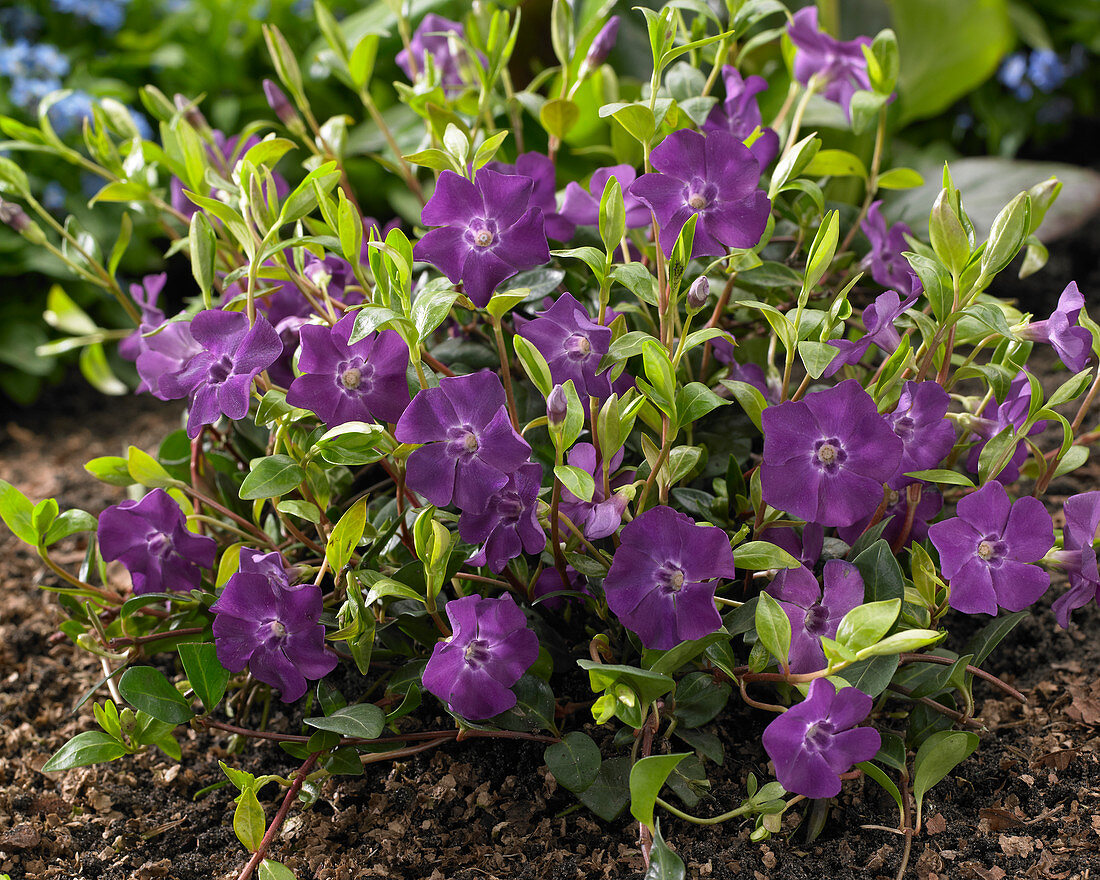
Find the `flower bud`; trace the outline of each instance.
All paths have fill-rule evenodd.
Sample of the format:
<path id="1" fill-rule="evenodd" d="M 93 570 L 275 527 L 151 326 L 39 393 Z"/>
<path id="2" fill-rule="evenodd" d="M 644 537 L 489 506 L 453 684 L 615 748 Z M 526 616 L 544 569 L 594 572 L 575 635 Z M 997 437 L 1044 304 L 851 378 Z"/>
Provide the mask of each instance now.
<path id="1" fill-rule="evenodd" d="M 593 69 L 603 64 L 615 44 L 620 24 L 620 19 L 618 15 L 614 15 L 607 22 L 594 39 L 590 46 L 584 62 L 585 67 Z"/>
<path id="2" fill-rule="evenodd" d="M 264 79 L 262 84 L 264 93 L 268 103 L 280 122 L 289 127 L 301 122 L 300 118 L 286 95 L 278 85 L 269 79 Z"/>
<path id="3" fill-rule="evenodd" d="M 28 240 L 31 244 L 40 245 L 46 242 L 46 238 L 40 227 L 26 213 L 20 205 L 0 199 L 0 221 Z"/>
<path id="4" fill-rule="evenodd" d="M 564 423 L 568 409 L 568 402 L 563 387 L 560 385 L 555 385 L 547 399 L 547 418 L 549 423 L 552 427 L 556 427 Z"/>
<path id="5" fill-rule="evenodd" d="M 184 95 L 177 93 L 174 97 L 176 108 L 182 112 L 183 116 L 190 125 L 197 130 L 204 130 L 210 127 L 204 116 L 191 99 L 186 98 Z"/>
<path id="6" fill-rule="evenodd" d="M 705 305 L 709 297 L 710 292 L 709 279 L 705 276 L 701 276 L 694 281 L 687 292 L 687 305 L 690 310 L 699 310 Z"/>

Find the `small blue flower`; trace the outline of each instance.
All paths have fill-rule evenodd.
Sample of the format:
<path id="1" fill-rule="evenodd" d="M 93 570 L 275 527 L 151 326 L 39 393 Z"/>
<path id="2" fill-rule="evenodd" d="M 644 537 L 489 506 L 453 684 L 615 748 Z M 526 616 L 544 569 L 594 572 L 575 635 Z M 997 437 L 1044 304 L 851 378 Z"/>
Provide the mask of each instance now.
<path id="1" fill-rule="evenodd" d="M 45 186 L 42 193 L 41 202 L 44 207 L 52 213 L 60 213 L 65 210 L 67 193 L 64 187 L 56 181 L 50 181 Z"/>
<path id="2" fill-rule="evenodd" d="M 1028 71 L 1028 61 L 1026 55 L 1020 51 L 1007 57 L 1003 63 L 998 73 L 998 79 L 1021 101 L 1030 99 L 1033 93 L 1031 85 L 1026 79 Z"/>
<path id="3" fill-rule="evenodd" d="M 84 119 L 92 116 L 93 108 L 92 97 L 87 93 L 79 90 L 71 93 L 51 106 L 49 110 L 49 119 L 56 132 L 60 135 L 64 135 L 77 128 L 81 125 Z"/>
<path id="4" fill-rule="evenodd" d="M 1028 75 L 1033 84 L 1043 93 L 1049 93 L 1057 89 L 1066 79 L 1066 69 L 1058 55 L 1053 50 L 1037 50 L 1032 53 L 1028 63 Z"/>

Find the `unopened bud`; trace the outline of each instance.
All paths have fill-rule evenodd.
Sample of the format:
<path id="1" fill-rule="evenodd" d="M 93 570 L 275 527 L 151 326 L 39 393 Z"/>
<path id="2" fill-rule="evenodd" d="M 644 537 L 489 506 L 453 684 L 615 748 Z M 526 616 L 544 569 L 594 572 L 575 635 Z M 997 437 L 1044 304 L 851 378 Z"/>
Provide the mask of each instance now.
<path id="1" fill-rule="evenodd" d="M 568 410 L 568 401 L 563 388 L 561 385 L 555 385 L 547 399 L 547 418 L 550 425 L 556 427 L 564 423 Z"/>
<path id="2" fill-rule="evenodd" d="M 263 79 L 263 90 L 268 103 L 280 122 L 289 127 L 300 122 L 300 117 L 281 88 L 270 79 Z"/>
<path id="3" fill-rule="evenodd" d="M 618 15 L 614 15 L 607 22 L 597 35 L 590 46 L 584 63 L 587 68 L 593 69 L 604 63 L 615 44 L 620 24 L 620 19 Z"/>
<path id="4" fill-rule="evenodd" d="M 177 93 L 174 97 L 175 107 L 182 112 L 184 118 L 191 126 L 197 130 L 204 130 L 210 127 L 204 116 L 191 99 L 187 98 L 181 94 Z"/>
<path id="5" fill-rule="evenodd" d="M 694 281 L 688 291 L 686 299 L 688 308 L 692 310 L 700 310 L 706 303 L 710 294 L 710 287 L 708 278 L 705 276 L 701 276 Z"/>
<path id="6" fill-rule="evenodd" d="M 46 238 L 40 227 L 26 213 L 20 205 L 0 199 L 0 221 L 28 240 L 31 244 L 40 245 L 46 242 Z"/>

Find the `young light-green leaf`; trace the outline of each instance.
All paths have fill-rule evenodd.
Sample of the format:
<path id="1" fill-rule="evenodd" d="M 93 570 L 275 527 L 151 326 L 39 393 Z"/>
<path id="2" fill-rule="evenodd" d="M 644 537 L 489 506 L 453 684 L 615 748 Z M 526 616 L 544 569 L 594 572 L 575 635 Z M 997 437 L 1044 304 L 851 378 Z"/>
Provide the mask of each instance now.
<path id="1" fill-rule="evenodd" d="M 364 496 L 343 514 L 331 533 L 326 548 L 326 557 L 333 572 L 338 573 L 347 565 L 358 543 L 362 539 L 366 523 L 366 509 L 367 497 Z"/>
<path id="2" fill-rule="evenodd" d="M 935 733 L 928 737 L 920 747 L 914 760 L 913 791 L 916 807 L 916 828 L 920 828 L 924 795 L 973 752 L 979 744 L 979 737 L 974 733 L 967 731 L 946 730 Z"/>
<path id="3" fill-rule="evenodd" d="M 114 760 L 126 754 L 124 746 L 104 732 L 92 730 L 80 733 L 61 747 L 42 767 L 43 772 L 51 772 L 65 770 Z"/>
<path id="4" fill-rule="evenodd" d="M 789 654 L 791 639 L 791 623 L 785 612 L 776 600 L 769 593 L 761 592 L 755 615 L 755 625 L 761 644 L 785 667 L 789 662 Z"/>
<path id="5" fill-rule="evenodd" d="M 673 770 L 690 752 L 665 755 L 655 755 L 643 758 L 635 763 L 631 769 L 629 785 L 630 789 L 630 807 L 632 815 L 652 831 L 654 827 L 653 813 L 656 799 L 660 790 Z"/>

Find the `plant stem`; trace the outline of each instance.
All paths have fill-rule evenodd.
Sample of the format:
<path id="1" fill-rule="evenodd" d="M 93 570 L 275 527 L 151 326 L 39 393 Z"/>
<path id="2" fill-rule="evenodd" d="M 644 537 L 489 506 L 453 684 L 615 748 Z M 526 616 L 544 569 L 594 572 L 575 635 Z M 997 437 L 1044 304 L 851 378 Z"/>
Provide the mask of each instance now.
<path id="1" fill-rule="evenodd" d="M 705 818 L 693 816 L 682 811 L 657 796 L 655 803 L 679 818 L 692 823 L 702 825 L 716 825 L 728 820 L 745 814 L 749 809 L 748 804 L 717 816 Z"/>
<path id="2" fill-rule="evenodd" d="M 268 850 L 284 824 L 286 817 L 304 782 L 316 763 L 321 753 L 317 751 L 308 757 L 299 770 L 288 789 L 281 805 L 265 834 L 259 846 L 239 876 L 237 880 L 248 880 L 263 861 Z"/>

